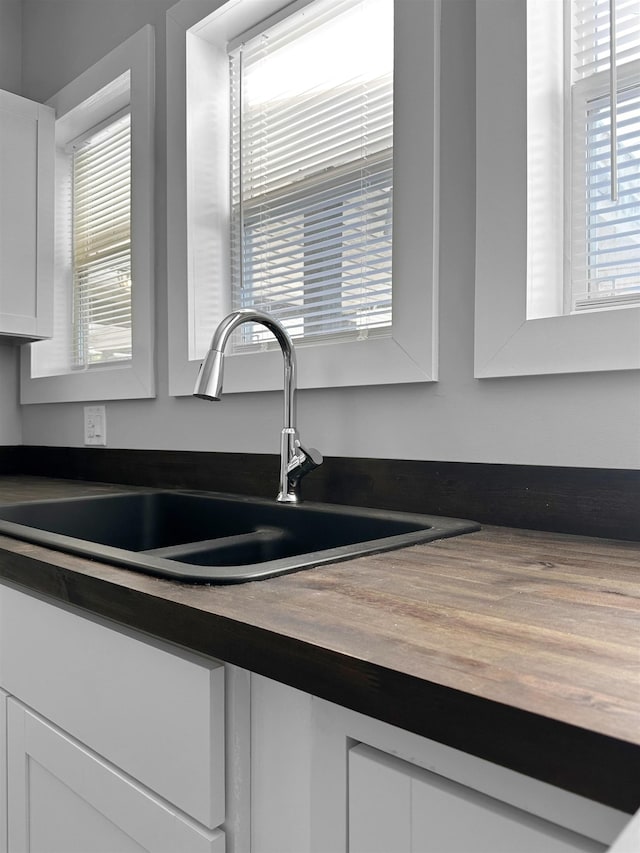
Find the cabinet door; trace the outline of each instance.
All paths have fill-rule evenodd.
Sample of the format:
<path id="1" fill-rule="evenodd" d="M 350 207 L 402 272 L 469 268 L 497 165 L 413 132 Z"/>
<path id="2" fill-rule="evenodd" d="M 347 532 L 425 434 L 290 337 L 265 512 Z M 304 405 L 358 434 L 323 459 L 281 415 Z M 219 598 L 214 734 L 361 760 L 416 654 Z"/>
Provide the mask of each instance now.
<path id="1" fill-rule="evenodd" d="M 51 336 L 53 316 L 53 204 L 54 180 L 54 114 L 52 109 L 0 89 L 0 334 L 25 340 L 33 340 Z"/>
<path id="2" fill-rule="evenodd" d="M 186 818 L 164 801 L 157 798 L 101 758 L 13 699 L 7 701 L 8 737 L 8 847 L 14 853 L 139 853 L 146 851 L 157 853 L 224 853 L 224 834 L 219 830 L 209 831 Z"/>
<path id="3" fill-rule="evenodd" d="M 467 853 L 472 850 L 476 853 L 589 853 L 606 850 L 605 846 L 469 788 L 367 746 L 360 744 L 349 751 L 349 853 Z"/>

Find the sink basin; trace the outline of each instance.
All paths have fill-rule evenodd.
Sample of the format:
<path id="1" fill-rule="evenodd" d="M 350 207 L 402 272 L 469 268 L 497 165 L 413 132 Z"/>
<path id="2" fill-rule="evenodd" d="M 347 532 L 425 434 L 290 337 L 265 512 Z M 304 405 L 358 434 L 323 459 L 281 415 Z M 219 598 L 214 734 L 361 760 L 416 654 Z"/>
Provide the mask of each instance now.
<path id="1" fill-rule="evenodd" d="M 53 548 L 120 565 L 146 573 L 189 582 L 232 583 L 263 579 L 357 556 L 394 549 L 477 530 L 480 526 L 471 521 L 324 504 L 281 504 L 271 501 L 212 493 L 150 491 L 15 504 L 0 507 L 0 533 Z"/>

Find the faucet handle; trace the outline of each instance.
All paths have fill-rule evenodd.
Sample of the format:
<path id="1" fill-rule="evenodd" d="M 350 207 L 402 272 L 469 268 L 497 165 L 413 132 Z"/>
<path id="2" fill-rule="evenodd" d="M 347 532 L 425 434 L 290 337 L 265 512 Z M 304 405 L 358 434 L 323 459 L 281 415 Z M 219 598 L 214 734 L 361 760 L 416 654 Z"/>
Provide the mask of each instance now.
<path id="1" fill-rule="evenodd" d="M 323 463 L 323 455 L 316 448 L 304 448 L 296 437 L 294 445 L 294 452 L 290 459 L 286 474 L 287 484 L 287 493 L 295 503 L 299 500 L 299 490 L 300 482 L 305 475 L 309 473 Z"/>
<path id="2" fill-rule="evenodd" d="M 323 463 L 323 455 L 315 448 L 304 448 L 297 438 L 295 441 L 295 454 L 291 460 L 288 467 L 288 473 L 293 476 L 295 480 L 299 480 L 304 476 L 319 466 Z"/>
<path id="3" fill-rule="evenodd" d="M 315 448 L 306 448 L 301 445 L 294 428 L 284 428 L 281 437 L 283 449 L 281 453 L 281 487 L 277 497 L 278 502 L 296 503 L 300 500 L 299 495 L 300 482 L 303 477 L 323 463 L 323 455 Z"/>

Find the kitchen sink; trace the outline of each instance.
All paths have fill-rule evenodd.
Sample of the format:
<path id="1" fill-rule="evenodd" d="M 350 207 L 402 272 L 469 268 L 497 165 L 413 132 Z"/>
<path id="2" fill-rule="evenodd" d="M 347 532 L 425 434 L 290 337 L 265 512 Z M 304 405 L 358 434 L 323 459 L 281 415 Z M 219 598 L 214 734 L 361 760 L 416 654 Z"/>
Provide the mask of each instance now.
<path id="1" fill-rule="evenodd" d="M 231 583 L 263 579 L 371 553 L 386 551 L 478 530 L 477 523 L 456 519 L 372 509 L 310 503 L 292 504 L 214 493 L 150 491 L 55 500 L 0 506 L 0 533 L 16 538 L 155 575 L 188 582 Z"/>

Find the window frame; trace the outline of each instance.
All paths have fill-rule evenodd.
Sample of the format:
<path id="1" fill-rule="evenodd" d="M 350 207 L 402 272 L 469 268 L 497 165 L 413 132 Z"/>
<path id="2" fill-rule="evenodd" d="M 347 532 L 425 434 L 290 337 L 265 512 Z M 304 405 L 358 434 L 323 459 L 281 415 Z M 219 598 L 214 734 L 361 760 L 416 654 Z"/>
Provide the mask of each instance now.
<path id="1" fill-rule="evenodd" d="M 206 0 L 197 5 L 188 0 L 181 0 L 167 12 L 167 84 L 169 371 L 169 393 L 174 396 L 192 394 L 199 365 L 217 324 L 230 310 L 228 143 L 225 136 L 228 126 L 226 44 L 234 37 L 284 8 L 284 0 L 265 0 L 260 5 Z M 369 336 L 366 340 L 302 345 L 297 347 L 298 383 L 301 388 L 435 381 L 437 377 L 438 179 L 439 108 L 439 29 L 441 0 L 410 4 L 395 1 L 395 39 L 403 48 L 396 52 L 394 75 L 394 171 L 393 324 L 390 336 Z M 281 387 L 281 357 L 277 350 L 231 354 L 225 363 L 225 392 L 276 390 Z M 207 315 L 210 329 L 195 329 L 195 315 Z M 219 152 L 217 163 L 206 162 L 212 146 Z M 202 142 L 208 133 L 218 144 Z"/>
<path id="2" fill-rule="evenodd" d="M 477 126 L 475 378 L 629 370 L 640 370 L 640 307 L 589 311 L 530 319 L 527 314 L 528 255 L 527 232 L 527 0 L 482 0 L 476 7 L 476 105 Z M 544 285 L 557 290 L 558 282 L 549 280 Z"/>
<path id="3" fill-rule="evenodd" d="M 55 217 L 56 247 L 54 265 L 54 334 L 52 340 L 42 343 L 62 353 L 73 333 L 68 302 L 72 292 L 72 276 L 68 258 L 71 250 L 70 219 L 62 201 L 64 189 L 70 186 L 70 155 L 64 151 L 64 144 L 129 102 L 131 111 L 132 155 L 131 227 L 132 233 L 132 360 L 104 364 L 81 370 L 68 365 L 49 375 L 32 375 L 33 361 L 32 345 L 21 349 L 20 400 L 22 404 L 147 398 L 155 396 L 154 315 L 153 272 L 154 187 L 154 29 L 148 24 L 62 89 L 47 102 L 56 111 L 56 123 L 59 129 L 55 159 L 56 212 Z"/>

